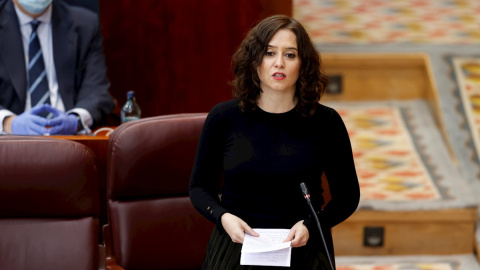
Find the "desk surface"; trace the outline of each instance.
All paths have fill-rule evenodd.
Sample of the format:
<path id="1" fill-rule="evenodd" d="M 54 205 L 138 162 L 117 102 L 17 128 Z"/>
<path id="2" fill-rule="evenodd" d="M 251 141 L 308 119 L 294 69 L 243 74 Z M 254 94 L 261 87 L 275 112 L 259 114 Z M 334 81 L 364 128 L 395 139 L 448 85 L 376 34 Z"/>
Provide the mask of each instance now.
<path id="1" fill-rule="evenodd" d="M 111 134 L 116 127 L 103 127 L 105 128 L 100 128 L 96 130 L 90 135 L 61 135 L 49 136 L 53 138 L 63 139 L 82 142 L 80 141 L 108 141 Z"/>
<path id="2" fill-rule="evenodd" d="M 53 136 L 48 136 L 54 138 L 70 140 L 75 141 L 107 141 L 109 140 L 109 136 L 101 135 L 92 135 L 94 136 L 88 135 L 64 135 L 58 136 L 60 135 L 57 135 Z"/>

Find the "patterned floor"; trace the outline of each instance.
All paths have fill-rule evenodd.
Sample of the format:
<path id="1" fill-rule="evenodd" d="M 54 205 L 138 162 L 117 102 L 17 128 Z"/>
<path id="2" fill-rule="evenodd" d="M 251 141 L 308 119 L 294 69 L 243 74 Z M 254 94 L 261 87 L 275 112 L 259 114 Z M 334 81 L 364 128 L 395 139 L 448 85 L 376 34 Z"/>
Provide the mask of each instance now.
<path id="1" fill-rule="evenodd" d="M 324 104 L 333 108 L 340 114 L 345 124 L 350 136 L 356 169 L 361 189 L 361 199 L 359 208 L 365 208 L 377 210 L 432 210 L 470 207 L 475 205 L 475 201 L 467 183 L 460 175 L 457 169 L 453 164 L 441 135 L 436 125 L 427 102 L 423 100 L 412 100 L 408 101 L 340 102 L 325 102 Z"/>
<path id="2" fill-rule="evenodd" d="M 480 44 L 480 1 L 476 0 L 364 0 L 360 1 L 350 0 L 294 0 L 293 16 L 304 25 L 315 43 L 414 43 L 418 44 L 425 43 L 448 44 Z"/>
<path id="3" fill-rule="evenodd" d="M 443 255 L 441 256 L 395 256 L 353 257 L 341 256 L 336 258 L 337 270 L 480 270 L 478 263 L 473 255 Z"/>
<path id="4" fill-rule="evenodd" d="M 463 142 L 466 148 L 473 151 L 465 151 L 463 159 L 468 161 L 475 164 L 475 167 L 471 166 L 469 184 L 475 194 L 480 193 L 480 141 L 480 56 L 458 57 L 447 57 L 452 67 L 452 79 L 456 82 L 456 86 L 453 91 L 456 98 L 460 100 L 458 103 L 458 111 L 465 117 L 460 129 L 468 131 L 469 135 Z M 480 206 L 479 207 L 479 220 L 476 229 L 476 242 L 480 248 Z M 480 204 L 480 200 L 477 195 L 478 204 Z"/>
<path id="5" fill-rule="evenodd" d="M 369 264 L 359 264 L 343 265 L 339 265 L 335 270 L 408 270 L 453 270 L 458 269 L 450 263 L 401 263 L 391 264 L 371 263 Z"/>
<path id="6" fill-rule="evenodd" d="M 412 200 L 433 200 L 442 198 L 433 181 L 415 146 L 399 109 L 394 107 L 377 106 L 369 108 L 356 107 L 346 108 L 339 107 L 338 111 L 345 123 L 352 143 L 353 152 L 363 200 L 393 200 L 397 201 Z"/>
<path id="7" fill-rule="evenodd" d="M 461 101 L 459 104 L 459 110 L 463 111 L 466 119 L 465 128 L 469 130 L 470 134 L 470 140 L 464 142 L 476 150 L 471 157 L 477 164 L 479 161 L 478 155 L 480 154 L 480 57 L 453 57 L 451 59 L 453 78 L 457 83 L 457 88 L 455 89 L 455 93 Z"/>

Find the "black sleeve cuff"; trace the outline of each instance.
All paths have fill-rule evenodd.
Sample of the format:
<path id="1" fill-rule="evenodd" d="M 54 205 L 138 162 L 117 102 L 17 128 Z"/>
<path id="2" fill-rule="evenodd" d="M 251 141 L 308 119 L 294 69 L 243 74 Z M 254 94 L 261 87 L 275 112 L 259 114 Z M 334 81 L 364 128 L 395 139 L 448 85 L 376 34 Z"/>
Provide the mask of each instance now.
<path id="1" fill-rule="evenodd" d="M 304 224 L 307 228 L 310 234 L 312 231 L 312 225 L 314 225 L 315 221 L 311 219 L 314 219 L 314 217 L 310 215 L 309 216 L 309 217 L 305 219 L 304 218 L 303 226 Z"/>
<path id="2" fill-rule="evenodd" d="M 305 219 L 303 223 L 307 228 L 309 231 L 309 233 L 311 233 L 315 230 L 318 230 L 315 217 L 313 215 L 309 215 L 308 218 Z M 323 217 L 322 212 L 316 212 L 317 218 L 318 218 L 321 225 L 322 229 L 323 230 L 327 228 L 330 229 L 329 224 L 326 224 L 325 220 L 323 220 Z"/>

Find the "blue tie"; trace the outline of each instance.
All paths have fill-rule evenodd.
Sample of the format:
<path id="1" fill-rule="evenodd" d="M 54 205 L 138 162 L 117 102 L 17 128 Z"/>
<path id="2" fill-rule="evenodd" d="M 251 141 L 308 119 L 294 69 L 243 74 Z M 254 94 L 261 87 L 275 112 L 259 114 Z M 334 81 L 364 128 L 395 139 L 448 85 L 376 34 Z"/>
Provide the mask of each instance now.
<path id="1" fill-rule="evenodd" d="M 46 74 L 45 66 L 41 48 L 38 36 L 36 31 L 38 26 L 41 22 L 34 20 L 31 23 L 32 28 L 32 32 L 30 36 L 28 53 L 29 57 L 28 70 L 28 90 L 31 97 L 31 106 L 33 107 L 37 105 L 46 103 L 50 104 L 49 89 L 48 82 Z"/>

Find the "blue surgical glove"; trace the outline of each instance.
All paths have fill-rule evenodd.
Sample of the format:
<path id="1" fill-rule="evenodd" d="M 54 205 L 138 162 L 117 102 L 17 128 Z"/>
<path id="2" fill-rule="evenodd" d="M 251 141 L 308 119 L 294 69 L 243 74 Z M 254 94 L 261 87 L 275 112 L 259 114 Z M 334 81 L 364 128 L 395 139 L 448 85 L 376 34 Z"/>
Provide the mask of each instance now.
<path id="1" fill-rule="evenodd" d="M 53 114 L 53 118 L 48 120 L 47 125 L 51 128 L 47 131 L 51 135 L 72 135 L 77 132 L 78 122 L 77 116 L 71 114 L 67 114 L 50 106 L 46 108 L 46 109 Z"/>
<path id="2" fill-rule="evenodd" d="M 35 107 L 13 118 L 11 125 L 12 134 L 17 135 L 43 135 L 49 132 L 46 126 L 48 121 L 43 117 L 39 114 L 45 113 L 47 105 L 43 104 Z"/>

